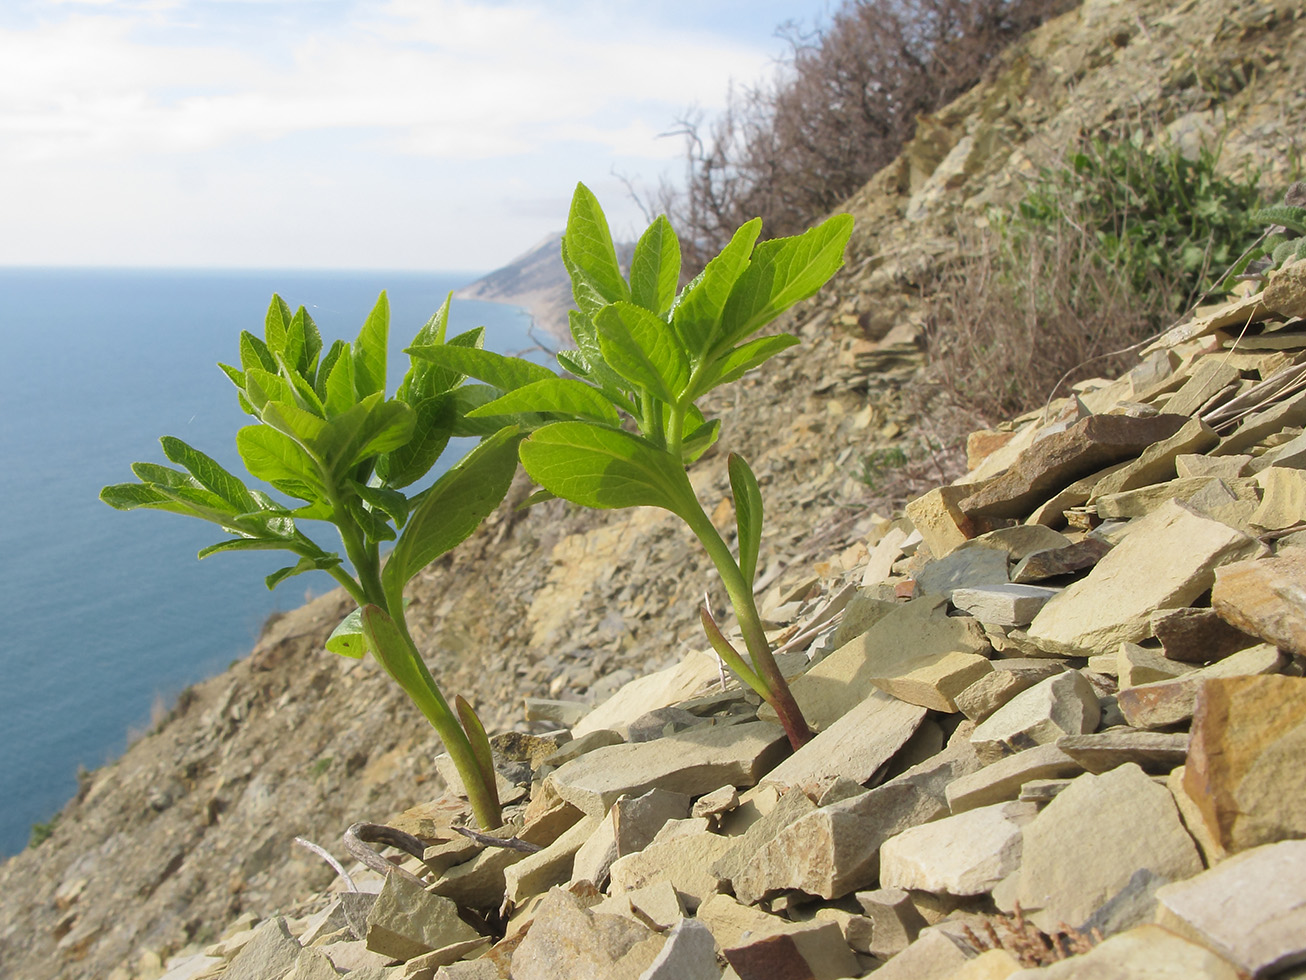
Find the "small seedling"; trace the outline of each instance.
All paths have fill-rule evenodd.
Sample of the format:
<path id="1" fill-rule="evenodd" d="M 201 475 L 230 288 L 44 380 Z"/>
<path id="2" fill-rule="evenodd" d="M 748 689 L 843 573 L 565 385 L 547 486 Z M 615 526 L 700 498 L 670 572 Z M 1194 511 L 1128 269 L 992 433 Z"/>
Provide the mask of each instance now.
<path id="1" fill-rule="evenodd" d="M 754 336 L 786 309 L 817 292 L 841 265 L 853 223 L 851 216 L 838 215 L 801 235 L 756 244 L 762 227 L 758 218 L 743 225 L 700 275 L 679 292 L 680 244 L 666 217 L 657 218 L 636 244 L 628 277 L 621 271 L 604 213 L 588 187 L 577 186 L 561 248 L 577 307 L 569 321 L 577 348 L 557 355 L 572 379 L 517 360 L 452 347 L 411 349 L 409 353 L 507 391 L 503 396 L 471 410 L 468 417 L 533 429 L 519 447 L 522 464 L 544 493 L 592 508 L 661 507 L 679 516 L 695 534 L 714 563 L 737 616 L 751 663 L 730 645 L 705 605 L 700 616 L 714 650 L 748 686 L 774 707 L 795 749 L 812 736 L 774 658 L 753 598 L 763 518 L 759 484 L 744 458 L 731 453 L 728 466 L 736 513 L 739 558 L 735 557 L 696 497 L 686 469 L 716 441 L 721 422 L 707 419 L 695 403 L 715 388 L 735 380 L 800 341 L 789 334 Z"/>
<path id="2" fill-rule="evenodd" d="M 219 365 L 237 389 L 240 407 L 259 421 L 238 431 L 237 448 L 250 474 L 301 503 L 289 508 L 223 469 L 217 462 L 173 436 L 161 439 L 165 456 L 185 470 L 138 462 L 131 468 L 140 482 L 104 487 L 100 498 L 117 509 L 149 508 L 188 515 L 218 524 L 230 537 L 200 551 L 200 559 L 225 550 L 286 550 L 299 559 L 266 577 L 270 589 L 291 576 L 318 569 L 334 577 L 359 605 L 327 640 L 328 650 L 357 659 L 370 650 L 434 726 L 458 768 L 482 829 L 497 827 L 501 822 L 488 741 L 469 704 L 459 696 L 451 710 L 418 652 L 405 622 L 403 591 L 418 572 L 469 536 L 503 499 L 516 470 L 519 432 L 515 427 L 465 423 L 465 409 L 499 393 L 463 383 L 466 375 L 415 357 L 392 399 L 385 396 L 389 307 L 383 292 L 352 345 L 340 339 L 323 353 L 319 331 L 302 306 L 294 314 L 279 296 L 272 297 L 262 339 L 248 332 L 240 333 L 240 367 Z M 483 327 L 445 340 L 449 299 L 412 341 L 422 349 L 451 348 L 482 354 Z M 425 489 L 410 492 L 434 467 L 452 436 L 483 434 L 477 447 Z M 321 547 L 300 528 L 304 521 L 325 521 L 335 526 L 345 555 Z M 386 542 L 395 542 L 383 566 L 380 549 Z"/>

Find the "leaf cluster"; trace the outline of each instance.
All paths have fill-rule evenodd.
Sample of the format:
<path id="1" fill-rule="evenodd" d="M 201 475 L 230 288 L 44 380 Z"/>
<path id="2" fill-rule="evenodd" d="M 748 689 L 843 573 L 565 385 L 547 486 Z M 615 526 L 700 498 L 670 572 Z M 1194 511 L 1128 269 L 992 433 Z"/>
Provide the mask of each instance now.
<path id="1" fill-rule="evenodd" d="M 385 396 L 390 305 L 383 291 L 353 343 L 338 339 L 325 349 L 316 324 L 301 305 L 294 313 L 280 296 L 274 296 L 266 314 L 262 338 L 244 330 L 239 337 L 239 366 L 218 365 L 236 388 L 241 409 L 257 421 L 237 431 L 237 449 L 250 474 L 298 502 L 290 507 L 247 485 L 208 456 L 173 436 L 161 439 L 165 457 L 180 468 L 137 462 L 131 467 L 139 482 L 104 487 L 100 498 L 120 510 L 144 508 L 180 513 L 215 523 L 231 536 L 200 551 L 200 558 L 222 551 L 279 549 L 293 552 L 300 560 L 267 576 L 269 589 L 293 575 L 318 569 L 342 578 L 343 557 L 314 543 L 298 526 L 303 520 L 332 522 L 361 580 L 379 575 L 379 545 L 397 542 L 384 572 L 384 591 L 394 597 L 420 568 L 464 539 L 503 497 L 515 466 L 515 431 L 467 425 L 462 417 L 467 405 L 488 395 L 463 384 L 465 375 L 414 357 L 393 398 Z M 490 438 L 431 486 L 410 496 L 406 491 L 431 471 L 453 435 L 490 434 Z M 449 299 L 416 336 L 415 344 L 480 351 L 483 327 L 445 340 Z M 377 600 L 365 581 L 354 584 L 355 598 Z"/>
<path id="2" fill-rule="evenodd" d="M 996 221 L 1016 263 L 1032 242 L 1065 221 L 1073 221 L 1095 237 L 1104 261 L 1124 272 L 1137 296 L 1166 291 L 1165 306 L 1174 313 L 1216 286 L 1222 273 L 1238 256 L 1238 245 L 1257 229 L 1254 213 L 1261 200 L 1256 171 L 1245 172 L 1240 178 L 1217 174 L 1219 153 L 1203 148 L 1191 159 L 1173 145 L 1149 146 L 1140 132 L 1122 138 L 1098 137 L 1084 141 L 1059 168 L 1044 168 L 1010 217 Z"/>
<path id="3" fill-rule="evenodd" d="M 678 291 L 682 255 L 677 237 L 666 217 L 658 217 L 638 239 L 627 276 L 621 269 L 606 218 L 591 190 L 580 184 L 574 195 L 561 255 L 571 278 L 576 306 L 569 324 L 577 349 L 559 352 L 558 359 L 570 377 L 496 355 L 452 349 L 414 349 L 410 352 L 507 392 L 467 412 L 470 418 L 531 429 L 519 452 L 527 473 L 550 494 L 593 508 L 617 508 L 647 505 L 662 507 L 688 520 L 700 510 L 684 470 L 715 442 L 721 423 L 706 419 L 696 403 L 711 390 L 735 380 L 799 341 L 790 334 L 756 336 L 769 322 L 796 303 L 814 294 L 840 266 L 854 219 L 839 214 L 802 235 L 759 243 L 761 220 L 746 222 L 698 276 Z"/>
<path id="4" fill-rule="evenodd" d="M 1270 273 L 1292 262 L 1306 257 L 1306 208 L 1296 204 L 1284 203 L 1255 211 L 1251 216 L 1252 221 L 1267 229 L 1267 233 L 1252 247 L 1243 254 L 1225 277 L 1225 283 L 1248 277 L 1264 281 Z"/>

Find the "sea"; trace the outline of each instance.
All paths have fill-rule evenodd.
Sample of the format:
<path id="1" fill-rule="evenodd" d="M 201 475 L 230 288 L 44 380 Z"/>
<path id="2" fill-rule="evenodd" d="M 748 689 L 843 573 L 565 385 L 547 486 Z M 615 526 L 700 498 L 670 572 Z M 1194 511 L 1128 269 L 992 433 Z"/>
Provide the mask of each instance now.
<path id="1" fill-rule="evenodd" d="M 0 597 L 0 858 L 27 847 L 34 825 L 48 822 L 76 792 L 78 773 L 110 762 L 149 727 L 185 687 L 218 673 L 249 652 L 270 613 L 293 608 L 335 586 L 324 572 L 290 578 L 270 593 L 262 579 L 288 562 L 277 552 L 222 553 L 198 562 L 196 551 L 225 537 L 219 529 L 198 520 L 155 511 L 116 512 L 98 500 L 102 485 L 132 481 L 132 461 L 166 462 L 157 439 L 176 435 L 242 475 L 234 440 L 238 428 L 253 421 L 238 409 L 234 388 L 216 362 L 239 364 L 237 341 L 242 328 L 260 336 L 272 293 L 308 310 L 328 344 L 338 336 L 352 341 L 383 288 L 391 305 L 389 387 L 391 393 L 409 362 L 401 350 L 453 290 L 477 278 L 475 273 L 0 268 Z M 548 354 L 537 348 L 527 312 L 500 304 L 453 300 L 449 332 L 485 326 L 486 347 L 548 363 Z M 321 544 L 331 540 L 329 524 L 304 525 Z M 472 445 L 466 441 L 446 452 L 445 466 Z"/>

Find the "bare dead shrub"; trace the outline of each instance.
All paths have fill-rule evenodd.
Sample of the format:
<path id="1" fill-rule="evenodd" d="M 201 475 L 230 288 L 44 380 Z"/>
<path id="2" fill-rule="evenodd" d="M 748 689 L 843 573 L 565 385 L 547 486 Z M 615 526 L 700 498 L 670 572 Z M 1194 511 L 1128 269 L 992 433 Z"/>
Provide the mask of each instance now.
<path id="1" fill-rule="evenodd" d="M 1075 5 L 1074 0 L 845 0 L 827 27 L 803 35 L 791 24 L 784 32 L 791 50 L 773 79 L 733 90 L 724 113 L 709 122 L 701 113 L 689 112 L 678 121 L 677 132 L 685 138 L 684 186 L 663 185 L 645 205 L 651 213 L 666 212 L 682 235 L 688 269 L 695 270 L 725 244 L 733 230 L 745 221 L 761 215 L 768 235 L 790 235 L 802 231 L 813 219 L 829 212 L 896 156 L 913 133 L 917 116 L 941 107 L 974 84 L 1006 45 L 1044 20 Z"/>

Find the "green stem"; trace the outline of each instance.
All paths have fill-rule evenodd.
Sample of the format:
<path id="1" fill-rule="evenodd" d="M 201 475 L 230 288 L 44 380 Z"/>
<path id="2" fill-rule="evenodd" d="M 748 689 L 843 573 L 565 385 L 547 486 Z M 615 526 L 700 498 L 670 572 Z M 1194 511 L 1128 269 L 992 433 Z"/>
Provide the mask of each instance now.
<path id="1" fill-rule="evenodd" d="M 684 489 L 688 497 L 680 514 L 702 544 L 715 565 L 739 622 L 745 643 L 756 671 L 769 692 L 765 699 L 776 711 L 795 751 L 812 738 L 812 734 L 773 656 L 750 585 L 745 580 L 729 549 L 694 494 L 686 474 Z"/>

